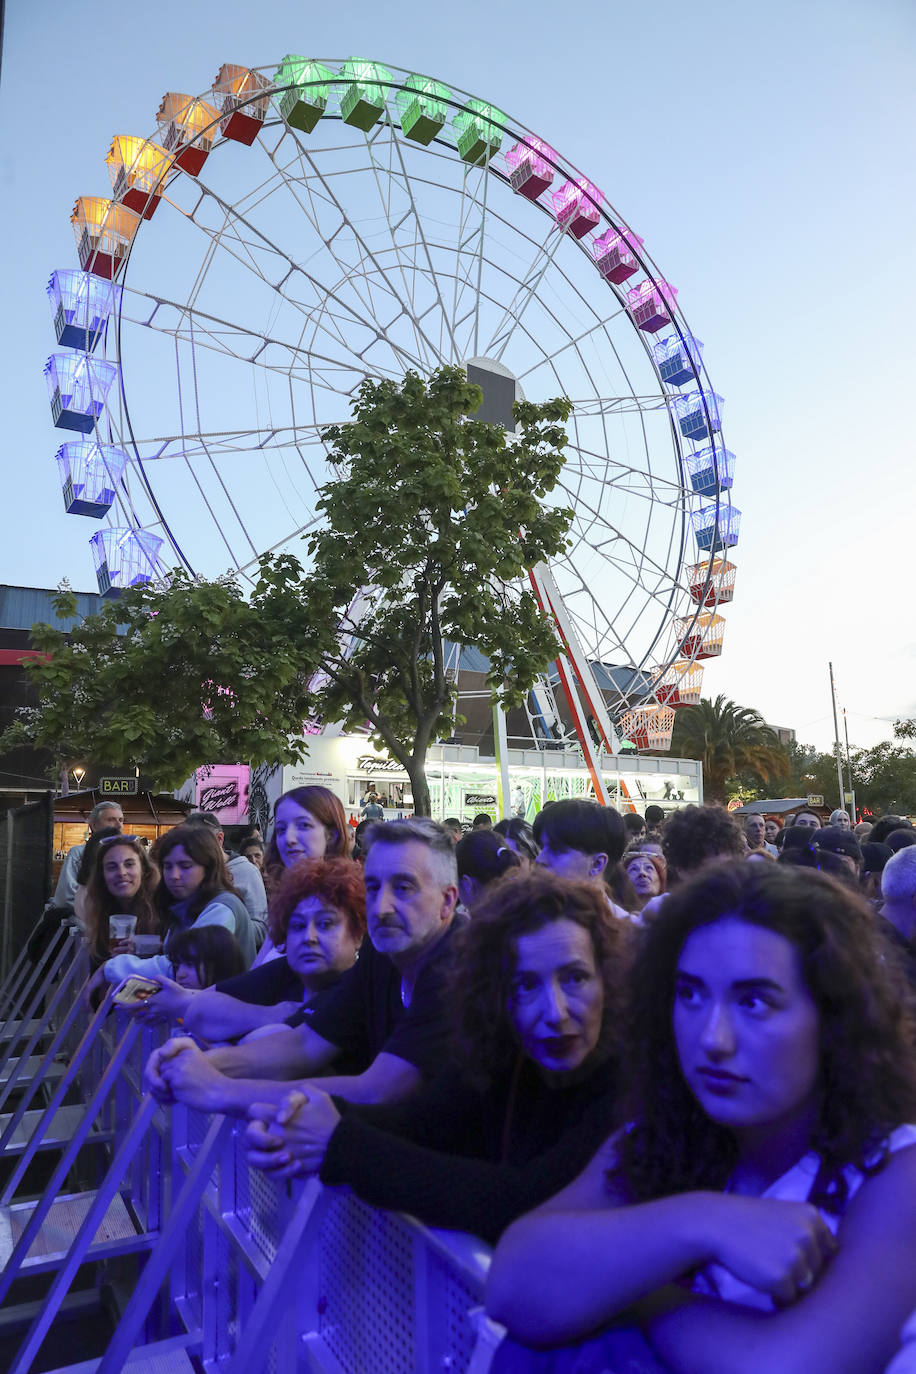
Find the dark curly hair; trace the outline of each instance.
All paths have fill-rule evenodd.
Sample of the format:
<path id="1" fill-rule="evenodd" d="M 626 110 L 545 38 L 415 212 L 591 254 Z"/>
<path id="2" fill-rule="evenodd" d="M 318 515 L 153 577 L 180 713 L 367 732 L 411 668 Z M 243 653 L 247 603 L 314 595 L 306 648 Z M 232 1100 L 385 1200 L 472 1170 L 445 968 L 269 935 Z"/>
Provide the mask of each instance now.
<path id="1" fill-rule="evenodd" d="M 883 1164 L 882 1145 L 891 1129 L 916 1118 L 916 1039 L 912 1007 L 896 962 L 883 957 L 882 943 L 866 901 L 820 872 L 778 865 L 724 862 L 697 876 L 668 897 L 644 937 L 634 969 L 629 1046 L 631 1117 L 637 1123 L 620 1143 L 619 1166 L 631 1194 L 637 1202 L 694 1189 L 723 1189 L 738 1157 L 735 1133 L 711 1120 L 701 1109 L 680 1072 L 672 1022 L 676 970 L 683 946 L 693 930 L 731 916 L 783 935 L 799 952 L 803 980 L 819 1011 L 821 1069 L 819 1115 L 810 1144 L 823 1161 L 811 1200 L 831 1211 L 841 1211 L 847 1195 L 842 1171 L 847 1164 L 869 1173 Z"/>
<path id="2" fill-rule="evenodd" d="M 475 905 L 472 920 L 456 936 L 457 955 L 451 978 L 450 998 L 454 1030 L 453 1055 L 467 1078 L 482 1089 L 509 1073 L 518 1056 L 518 1046 L 509 1011 L 519 937 L 535 932 L 555 921 L 565 919 L 582 926 L 590 936 L 604 992 L 604 1006 L 598 1054 L 603 1057 L 619 1055 L 618 1038 L 626 1000 L 625 987 L 632 960 L 633 926 L 614 917 L 601 888 L 593 883 L 564 879 L 538 866 L 523 875 L 511 875 L 488 885 Z"/>
<path id="3" fill-rule="evenodd" d="M 348 928 L 354 939 L 361 940 L 366 931 L 365 891 L 362 866 L 356 861 L 348 858 L 337 857 L 321 859 L 302 859 L 291 869 L 285 870 L 270 900 L 268 920 L 270 938 L 278 949 L 284 948 L 290 916 L 299 903 L 313 896 L 320 897 L 346 915 Z"/>
<path id="4" fill-rule="evenodd" d="M 662 833 L 662 848 L 669 872 L 669 882 L 698 869 L 710 859 L 724 857 L 743 857 L 745 850 L 744 832 L 729 813 L 722 807 L 689 805 L 678 809 L 669 816 Z"/>

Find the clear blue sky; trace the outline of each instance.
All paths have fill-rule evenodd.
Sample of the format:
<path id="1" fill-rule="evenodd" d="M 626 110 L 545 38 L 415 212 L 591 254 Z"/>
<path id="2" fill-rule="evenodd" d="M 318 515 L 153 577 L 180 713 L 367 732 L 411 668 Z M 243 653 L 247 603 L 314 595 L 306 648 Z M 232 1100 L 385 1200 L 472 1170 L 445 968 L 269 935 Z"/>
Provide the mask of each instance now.
<path id="1" fill-rule="evenodd" d="M 68 213 L 77 194 L 106 194 L 105 156 L 113 133 L 151 134 L 164 91 L 203 92 L 225 60 L 260 67 L 291 52 L 338 58 L 354 53 L 433 74 L 497 103 L 588 173 L 637 231 L 671 282 L 693 331 L 705 341 L 708 372 L 726 402 L 725 437 L 737 457 L 734 502 L 743 512 L 736 599 L 727 611 L 725 653 L 705 671 L 704 695 L 723 692 L 823 748 L 832 734 L 826 662 L 832 657 L 853 743 L 869 744 L 889 734 L 888 718 L 915 713 L 913 581 L 914 473 L 913 412 L 916 312 L 913 254 L 916 9 L 908 0 L 774 0 L 764 7 L 713 0 L 686 3 L 545 5 L 541 0 L 476 0 L 448 9 L 406 0 L 389 7 L 353 0 L 348 6 L 161 0 L 156 7 L 109 6 L 98 0 L 12 1 L 7 12 L 0 108 L 0 185 L 6 326 L 3 332 L 3 536 L 0 581 L 93 588 L 87 524 L 63 513 L 54 458 L 61 436 L 51 425 L 42 367 L 53 344 L 44 288 L 51 269 L 77 264 Z"/>

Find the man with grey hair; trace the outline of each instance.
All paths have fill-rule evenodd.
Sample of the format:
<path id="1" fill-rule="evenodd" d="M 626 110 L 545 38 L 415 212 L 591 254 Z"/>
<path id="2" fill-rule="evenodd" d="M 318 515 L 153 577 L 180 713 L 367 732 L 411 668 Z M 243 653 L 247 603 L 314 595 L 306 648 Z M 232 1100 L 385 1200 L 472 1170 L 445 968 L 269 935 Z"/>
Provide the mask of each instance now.
<path id="1" fill-rule="evenodd" d="M 767 852 L 774 858 L 778 857 L 778 851 L 775 846 L 766 841 L 766 822 L 763 815 L 751 814 L 745 817 L 744 821 L 745 837 L 747 842 L 748 850 L 752 853 Z"/>
<path id="2" fill-rule="evenodd" d="M 146 1084 L 161 1102 L 178 1100 L 197 1109 L 245 1115 L 254 1102 L 280 1103 L 289 1091 L 291 1081 L 328 1074 L 343 1061 L 350 1072 L 318 1079 L 322 1090 L 358 1102 L 394 1101 L 409 1095 L 442 1068 L 449 1029 L 444 994 L 456 925 L 457 869 L 453 842 L 442 826 L 420 818 L 371 825 L 366 832 L 364 870 L 368 935 L 356 963 L 334 987 L 290 1018 L 285 1030 L 243 1045 L 201 1051 L 189 1038 L 175 1039 L 153 1053 L 147 1065 Z M 188 1030 L 195 1031 L 192 1002 L 192 1014 L 184 1016 Z M 219 1028 L 208 1023 L 209 1038 L 219 1038 Z"/>
<path id="3" fill-rule="evenodd" d="M 77 876 L 85 846 L 85 842 L 71 847 L 68 851 L 63 863 L 54 893 L 49 903 L 51 907 L 72 911 L 77 885 Z M 88 815 L 87 821 L 90 834 L 105 829 L 123 830 L 124 818 L 122 808 L 117 802 L 103 801 L 93 806 Z"/>

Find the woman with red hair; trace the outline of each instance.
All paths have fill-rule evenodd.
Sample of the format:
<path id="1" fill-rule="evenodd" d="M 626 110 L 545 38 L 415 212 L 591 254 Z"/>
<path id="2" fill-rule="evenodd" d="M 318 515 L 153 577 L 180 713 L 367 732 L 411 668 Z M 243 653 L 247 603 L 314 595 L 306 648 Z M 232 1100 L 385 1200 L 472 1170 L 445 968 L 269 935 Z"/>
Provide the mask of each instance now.
<path id="1" fill-rule="evenodd" d="M 361 866 L 349 858 L 304 859 L 285 870 L 271 900 L 268 921 L 270 937 L 282 957 L 202 991 L 183 988 L 169 979 L 159 979 L 163 990 L 147 1005 L 150 1012 L 181 1021 L 188 1031 L 210 1042 L 238 1038 L 251 1032 L 278 1027 L 334 984 L 355 961 L 366 927 L 364 886 Z"/>

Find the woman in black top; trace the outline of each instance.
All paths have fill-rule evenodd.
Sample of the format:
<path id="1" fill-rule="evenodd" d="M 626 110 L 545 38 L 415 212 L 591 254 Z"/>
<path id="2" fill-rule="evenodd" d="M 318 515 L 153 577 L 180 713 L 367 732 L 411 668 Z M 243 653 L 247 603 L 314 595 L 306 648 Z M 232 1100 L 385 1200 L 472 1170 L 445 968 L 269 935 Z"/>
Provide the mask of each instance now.
<path id="1" fill-rule="evenodd" d="M 268 921 L 270 937 L 282 956 L 202 991 L 180 986 L 177 982 L 160 976 L 162 990 L 155 1000 L 155 1013 L 181 1022 L 190 1033 L 208 1042 L 227 1041 L 267 1028 L 282 1027 L 286 1019 L 335 983 L 354 962 L 365 931 L 365 891 L 361 866 L 347 858 L 305 859 L 285 871 L 271 899 Z"/>
<path id="2" fill-rule="evenodd" d="M 616 1120 L 617 1038 L 632 935 L 630 926 L 608 919 L 607 902 L 595 885 L 568 881 L 540 868 L 525 877 L 511 877 L 488 888 L 462 934 L 453 985 L 455 1036 L 453 1056 L 437 1080 L 404 1103 L 374 1107 L 346 1103 L 309 1087 L 308 1097 L 295 1090 L 279 1110 L 264 1107 L 249 1127 L 250 1162 L 282 1176 L 317 1172 L 326 1183 L 346 1184 L 371 1205 L 410 1212 L 428 1224 L 467 1230 L 493 1243 L 508 1224 L 571 1179 Z"/>

